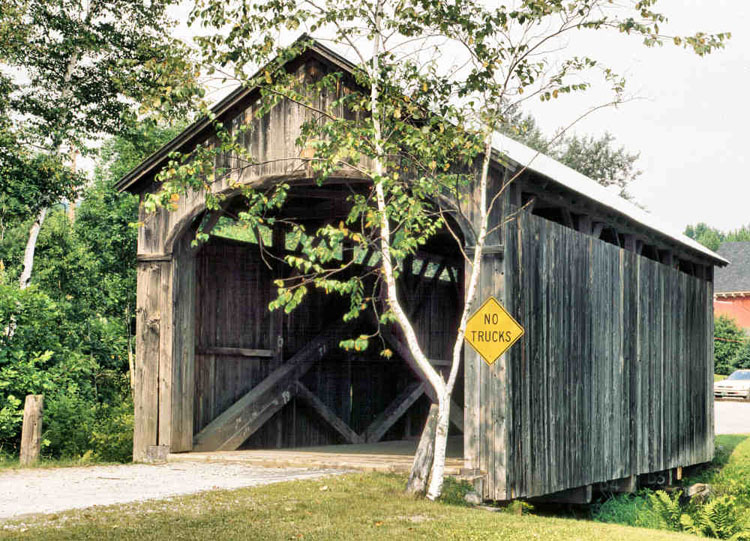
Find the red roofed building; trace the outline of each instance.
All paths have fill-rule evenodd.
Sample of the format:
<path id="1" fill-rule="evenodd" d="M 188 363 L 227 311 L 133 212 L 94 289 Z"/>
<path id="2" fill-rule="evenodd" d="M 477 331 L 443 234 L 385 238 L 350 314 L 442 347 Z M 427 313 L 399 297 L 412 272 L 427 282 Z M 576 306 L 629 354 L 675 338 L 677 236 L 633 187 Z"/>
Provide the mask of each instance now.
<path id="1" fill-rule="evenodd" d="M 715 270 L 714 295 L 714 308 L 715 316 L 725 315 L 734 319 L 738 325 L 750 333 L 750 242 L 726 242 L 721 245 L 718 252 L 721 256 L 730 261 L 730 265 L 722 268 L 718 267 Z"/>

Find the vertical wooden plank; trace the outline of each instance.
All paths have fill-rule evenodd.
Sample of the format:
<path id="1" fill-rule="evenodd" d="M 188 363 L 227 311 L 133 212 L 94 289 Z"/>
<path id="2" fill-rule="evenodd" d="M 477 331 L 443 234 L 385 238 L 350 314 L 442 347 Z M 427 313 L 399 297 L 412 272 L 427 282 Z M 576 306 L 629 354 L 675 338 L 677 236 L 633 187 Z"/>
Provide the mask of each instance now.
<path id="1" fill-rule="evenodd" d="M 171 452 L 182 452 L 191 450 L 194 430 L 193 426 L 195 399 L 195 352 L 196 318 L 195 314 L 196 298 L 196 263 L 194 254 L 190 247 L 190 236 L 186 235 L 176 247 L 174 260 L 171 269 L 172 278 L 173 338 L 171 346 L 172 356 L 171 436 L 170 441 Z"/>
<path id="2" fill-rule="evenodd" d="M 158 379 L 160 344 L 160 315 L 161 267 L 159 263 L 147 262 L 139 262 L 137 272 L 137 314 L 136 323 L 137 327 L 134 411 L 134 437 L 133 460 L 137 462 L 145 459 L 147 446 L 157 445 L 157 429 L 159 388 Z"/>
<path id="3" fill-rule="evenodd" d="M 712 280 L 708 280 L 705 284 L 705 292 L 704 297 L 706 304 L 705 315 L 707 319 L 705 326 L 706 328 L 706 372 L 705 376 L 706 394 L 706 413 L 707 417 L 706 426 L 707 432 L 706 436 L 707 442 L 707 449 L 706 460 L 712 459 L 715 452 L 715 421 L 714 417 L 715 413 L 713 399 L 713 376 L 715 368 L 714 363 L 714 326 L 715 322 L 714 317 L 713 304 L 714 288 Z M 709 273 L 712 277 L 713 272 Z"/>
<path id="4" fill-rule="evenodd" d="M 637 458 L 638 436 L 637 430 L 638 424 L 638 404 L 637 400 L 638 370 L 637 356 L 638 352 L 637 319 L 637 296 L 639 286 L 638 282 L 637 257 L 631 253 L 626 255 L 626 277 L 624 281 L 627 298 L 625 310 L 624 344 L 626 348 L 625 355 L 628 368 L 628 410 L 629 432 L 628 475 L 638 474 Z"/>
<path id="5" fill-rule="evenodd" d="M 480 469 L 481 465 L 479 440 L 481 427 L 479 411 L 481 406 L 479 401 L 480 365 L 483 361 L 472 347 L 464 347 L 464 462 L 465 468 L 472 470 Z M 468 277 L 471 270 L 468 263 L 464 275 Z"/>
<path id="6" fill-rule="evenodd" d="M 637 473 L 647 472 L 646 458 L 647 440 L 647 430 L 646 426 L 647 416 L 647 407 L 645 403 L 647 399 L 647 393 L 644 392 L 648 376 L 646 355 L 645 354 L 647 342 L 645 335 L 646 319 L 645 315 L 647 307 L 644 301 L 643 291 L 648 288 L 647 270 L 649 262 L 643 258 L 639 258 L 637 271 L 639 287 L 637 294 L 637 335 L 638 339 L 637 350 L 637 370 L 638 376 L 636 397 L 638 409 L 637 413 L 638 435 L 637 440 L 638 444 L 637 463 Z"/>
<path id="7" fill-rule="evenodd" d="M 496 499 L 508 499 L 507 488 L 508 466 L 508 418 L 509 414 L 508 385 L 508 374 L 509 354 L 504 354 L 492 367 L 491 393 L 493 398 L 493 410 L 492 414 L 493 432 L 493 439 L 492 450 L 494 461 L 494 483 L 493 494 Z M 494 281 L 493 288 L 499 297 L 507 299 L 508 295 L 513 293 L 508 291 L 506 286 L 507 276 L 504 271 L 504 263 L 502 255 L 493 254 L 488 256 L 492 262 L 491 270 Z M 521 342 L 518 347 L 523 348 L 525 343 Z M 513 284 L 518 284 L 516 275 Z"/>
<path id="8" fill-rule="evenodd" d="M 596 387 L 593 378 L 593 370 L 595 363 L 593 342 L 594 332 L 594 294 L 592 287 L 594 280 L 594 239 L 588 236 L 583 240 L 586 253 L 586 262 L 581 286 L 586 292 L 583 305 L 583 318 L 582 323 L 584 327 L 582 350 L 583 369 L 581 375 L 583 390 L 583 410 L 582 441 L 588 440 L 589 444 L 583 446 L 582 466 L 586 474 L 585 483 L 590 484 L 595 478 L 594 465 L 596 456 L 593 447 L 592 437 L 593 431 L 593 420 L 597 415 L 594 409 L 594 396 L 596 392 Z"/>
<path id="9" fill-rule="evenodd" d="M 158 445 L 171 446 L 172 426 L 172 410 L 173 360 L 173 316 L 172 261 L 161 263 L 159 300 L 160 304 L 160 345 L 158 377 L 158 413 L 159 417 L 158 424 Z"/>

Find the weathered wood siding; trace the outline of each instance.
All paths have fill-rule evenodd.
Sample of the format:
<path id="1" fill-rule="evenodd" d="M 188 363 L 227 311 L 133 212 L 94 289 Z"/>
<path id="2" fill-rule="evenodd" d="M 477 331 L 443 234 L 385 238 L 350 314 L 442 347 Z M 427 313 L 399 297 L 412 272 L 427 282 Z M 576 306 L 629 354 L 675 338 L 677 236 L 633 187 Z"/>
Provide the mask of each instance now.
<path id="1" fill-rule="evenodd" d="M 508 448 L 496 450 L 506 454 L 506 490 L 496 490 L 489 496 L 499 499 L 541 495 L 619 478 L 705 462 L 713 457 L 713 407 L 711 389 L 713 362 L 711 283 L 526 212 L 505 230 L 505 305 L 527 331 L 503 361 L 508 371 L 506 411 L 494 410 L 492 417 L 507 418 Z"/>

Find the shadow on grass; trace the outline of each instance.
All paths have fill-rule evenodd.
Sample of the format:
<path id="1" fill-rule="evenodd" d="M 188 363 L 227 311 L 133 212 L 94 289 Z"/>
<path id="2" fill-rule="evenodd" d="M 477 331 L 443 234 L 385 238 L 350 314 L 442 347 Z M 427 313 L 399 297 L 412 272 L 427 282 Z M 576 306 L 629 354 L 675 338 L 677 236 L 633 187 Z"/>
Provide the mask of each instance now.
<path id="1" fill-rule="evenodd" d="M 750 434 L 733 434 L 731 435 L 719 435 L 716 437 L 715 452 L 715 457 L 712 463 L 722 465 L 726 464 L 737 446 L 750 437 Z"/>
<path id="2" fill-rule="evenodd" d="M 713 460 L 709 463 L 695 466 L 687 469 L 685 473 L 686 474 L 682 484 L 685 486 L 695 483 L 712 483 L 714 479 L 729 462 L 733 454 L 738 446 L 750 438 L 750 434 L 734 434 L 730 435 L 717 435 L 715 442 L 715 455 Z"/>

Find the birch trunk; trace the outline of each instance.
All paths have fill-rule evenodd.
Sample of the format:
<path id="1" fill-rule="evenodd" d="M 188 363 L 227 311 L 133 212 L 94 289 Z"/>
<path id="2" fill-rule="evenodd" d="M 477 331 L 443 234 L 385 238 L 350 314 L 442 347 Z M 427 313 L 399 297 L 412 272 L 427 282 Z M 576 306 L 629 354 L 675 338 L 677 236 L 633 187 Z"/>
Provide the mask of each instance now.
<path id="1" fill-rule="evenodd" d="M 427 494 L 427 498 L 431 500 L 435 500 L 441 495 L 444 480 L 445 462 L 447 447 L 447 440 L 449 428 L 451 393 L 447 393 L 438 398 L 438 414 L 435 435 L 434 457 Z"/>
<path id="2" fill-rule="evenodd" d="M 36 246 L 39 233 L 47 214 L 48 210 L 46 207 L 41 209 L 34 222 L 30 230 L 24 254 L 24 261 L 23 270 L 20 277 L 19 284 L 21 290 L 26 289 L 30 283 L 33 267 Z"/>
<path id="3" fill-rule="evenodd" d="M 431 470 L 434 457 L 435 439 L 435 432 L 437 424 L 438 408 L 434 403 L 430 408 L 414 459 L 410 475 L 407 482 L 406 491 L 412 494 L 425 495 L 428 484 L 428 477 Z"/>
<path id="4" fill-rule="evenodd" d="M 28 288 L 31 278 L 35 254 L 36 244 L 39 232 L 48 212 L 48 206 L 44 206 L 39 212 L 35 221 L 30 230 L 24 256 L 24 267 L 20 279 L 20 289 Z M 74 71 L 80 59 L 80 50 L 74 50 L 66 66 L 65 73 L 63 77 L 62 95 L 65 100 L 71 95 L 71 82 Z M 85 13 L 84 26 L 88 26 L 90 22 L 94 7 L 93 2 L 88 5 Z M 59 154 L 62 147 L 60 144 L 52 153 Z"/>

